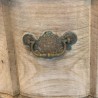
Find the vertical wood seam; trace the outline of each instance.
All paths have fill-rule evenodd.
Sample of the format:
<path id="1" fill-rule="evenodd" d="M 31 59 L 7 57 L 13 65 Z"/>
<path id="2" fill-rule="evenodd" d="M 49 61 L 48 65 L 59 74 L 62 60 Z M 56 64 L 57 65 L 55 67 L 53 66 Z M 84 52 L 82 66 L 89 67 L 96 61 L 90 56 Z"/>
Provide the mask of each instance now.
<path id="1" fill-rule="evenodd" d="M 90 24 L 91 32 L 91 36 L 90 34 L 91 38 L 91 42 L 90 47 L 91 45 L 90 50 L 90 93 L 92 97 L 93 95 L 93 98 L 96 98 L 96 92 L 97 78 L 97 39 L 92 36 L 95 34 L 92 34 L 92 7 L 93 5 L 92 4 L 93 0 L 91 0 L 91 26 Z M 95 47 L 94 48 L 93 43 L 95 43 Z M 93 39 L 94 41 L 95 42 L 92 41 Z M 94 54 L 94 52 L 95 52 L 95 53 Z"/>
<path id="2" fill-rule="evenodd" d="M 19 82 L 18 73 L 16 61 L 15 48 L 14 42 L 13 33 L 11 30 L 12 26 L 11 24 L 10 9 L 10 4 L 9 0 L 1 0 L 2 6 L 3 17 L 5 30 L 6 36 L 7 45 L 8 55 L 9 59 L 8 57 L 9 61 L 10 73 L 11 77 L 12 87 L 13 92 L 12 90 L 12 95 L 14 96 L 19 94 Z"/>

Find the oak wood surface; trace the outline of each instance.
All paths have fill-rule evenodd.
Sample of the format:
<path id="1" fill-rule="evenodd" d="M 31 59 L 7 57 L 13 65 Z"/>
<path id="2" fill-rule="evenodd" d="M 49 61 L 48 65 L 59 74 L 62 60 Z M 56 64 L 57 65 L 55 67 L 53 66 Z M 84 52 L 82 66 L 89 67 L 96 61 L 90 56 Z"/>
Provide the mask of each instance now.
<path id="1" fill-rule="evenodd" d="M 0 98 L 16 98 L 12 96 L 7 94 L 1 93 L 0 94 Z M 17 96 L 17 98 L 18 98 L 18 97 Z"/>
<path id="2" fill-rule="evenodd" d="M 7 45 L 6 36 L 4 24 L 4 21 L 3 14 L 1 0 L 0 3 L 0 92 L 7 93 L 8 93 L 12 94 L 13 90 L 12 89 L 12 83 L 10 73 L 9 62 L 8 57 L 9 59 L 8 54 Z"/>
<path id="3" fill-rule="evenodd" d="M 0 0 L 0 92 L 9 94 L 13 95 L 17 95 L 19 92 L 18 81 L 17 72 L 15 59 L 16 61 L 15 56 L 14 44 L 13 41 L 14 41 L 13 38 L 11 30 L 11 24 L 9 12 L 10 8 L 9 10 L 9 4 L 8 0 Z"/>
<path id="4" fill-rule="evenodd" d="M 89 11 L 90 1 L 88 0 L 58 0 L 54 1 L 50 0 L 11 0 L 10 5 L 11 3 L 11 10 L 10 8 L 11 13 L 12 31 L 14 35 L 15 45 L 16 52 L 19 77 L 20 89 L 21 94 L 25 96 L 25 95 L 29 97 L 37 96 L 36 98 L 41 98 L 39 97 L 38 96 L 48 96 L 45 98 L 63 97 L 61 96 L 69 97 L 83 97 L 88 95 L 90 91 L 90 65 L 89 38 Z M 71 51 L 67 51 L 65 55 L 63 57 L 52 59 L 43 59 L 35 57 L 32 53 L 28 51 L 24 45 L 23 46 L 22 38 L 25 33 L 30 32 L 36 36 L 38 38 L 43 32 L 48 31 L 52 31 L 60 36 L 64 33 L 68 31 L 72 31 L 76 33 L 78 37 L 78 42 L 74 45 L 72 50 Z"/>
<path id="5" fill-rule="evenodd" d="M 98 97 L 98 0 L 92 0 L 91 5 L 91 65 L 92 71 L 91 69 L 92 76 L 91 78 L 92 82 L 92 86 L 91 84 L 92 90 L 92 92 L 90 92 L 94 95 L 92 96 Z"/>
<path id="6" fill-rule="evenodd" d="M 1 37 L 0 44 L 0 72 L 1 70 L 0 79 L 0 84 L 3 86 L 0 86 L 0 92 L 7 93 L 13 95 L 13 96 L 19 94 L 19 89 L 22 96 L 18 97 L 21 98 L 29 98 L 27 97 L 34 98 L 81 98 L 89 95 L 91 89 L 91 93 L 94 95 L 95 88 L 96 88 L 92 79 L 89 78 L 92 73 L 92 77 L 97 74 L 95 70 L 90 74 L 91 69 L 90 68 L 90 45 L 89 41 L 90 35 L 90 26 L 89 22 L 90 18 L 90 0 L 54 0 L 56 1 L 50 0 L 9 0 L 11 1 L 6 0 L 2 0 L 2 4 L 0 4 L 0 28 L 1 32 L 0 33 Z M 43 59 L 35 57 L 29 50 L 28 51 L 24 45 L 23 46 L 22 38 L 25 33 L 30 32 L 37 38 L 43 33 L 47 30 L 52 31 L 60 36 L 64 34 L 64 33 L 68 31 L 72 31 L 76 33 L 78 37 L 78 41 L 73 47 L 71 51 L 66 51 L 65 55 L 61 57 L 53 59 Z M 94 42 L 91 43 L 97 46 L 97 40 L 96 42 L 97 37 L 94 37 Z M 0 97 L 6 98 L 6 97 L 10 98 L 10 96 L 6 95 L 1 95 Z M 94 61 L 95 67 L 91 67 L 92 69 L 96 69 L 96 61 Z M 97 31 L 94 26 L 94 28 L 92 28 L 93 32 Z M 93 22 L 97 20 L 96 18 L 92 18 Z M 96 54 L 96 56 L 97 56 L 96 52 L 93 52 L 92 55 Z M 97 49 L 95 46 L 94 50 L 97 51 Z M 96 36 L 96 34 L 91 33 L 94 35 L 92 36 Z M 18 74 L 17 71 L 17 65 L 18 67 Z M 96 12 L 94 10 L 94 16 Z M 94 9 L 96 8 L 98 7 L 94 7 Z M 19 80 L 18 82 L 18 78 L 19 76 Z M 97 2 L 96 0 L 93 1 Z M 92 58 L 95 60 L 97 59 Z M 93 24 L 95 27 L 94 23 Z M 20 84 L 20 89 L 19 87 Z"/>

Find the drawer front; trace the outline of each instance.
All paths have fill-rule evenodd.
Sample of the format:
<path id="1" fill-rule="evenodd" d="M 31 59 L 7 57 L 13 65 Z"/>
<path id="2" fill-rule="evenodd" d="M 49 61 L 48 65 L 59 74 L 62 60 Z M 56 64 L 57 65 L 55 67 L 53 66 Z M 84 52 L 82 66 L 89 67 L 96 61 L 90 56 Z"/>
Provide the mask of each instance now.
<path id="1" fill-rule="evenodd" d="M 36 98 L 40 98 L 40 96 L 52 97 L 61 97 L 73 97 L 77 98 L 87 96 L 89 93 L 90 84 L 89 81 L 90 77 L 89 73 L 90 69 L 90 65 L 89 54 L 90 56 L 89 49 L 89 1 L 87 0 L 54 0 L 56 1 L 50 0 L 11 0 L 10 5 L 11 5 L 10 10 L 11 19 L 12 25 L 12 30 L 15 42 L 15 46 L 16 54 L 17 58 L 18 72 L 20 87 L 20 91 L 22 95 L 27 96 L 33 97 L 34 96 L 39 96 L 39 97 Z M 43 58 L 39 58 L 37 57 L 24 46 L 23 43 L 22 39 L 24 35 L 25 34 L 29 32 L 34 35 L 37 39 L 46 31 L 51 31 L 55 34 L 57 34 L 61 36 L 66 32 L 70 31 L 75 32 L 76 36 L 77 35 L 78 39 L 77 43 L 72 47 L 72 50 L 68 51 L 66 51 L 65 55 L 61 57 L 49 59 Z"/>

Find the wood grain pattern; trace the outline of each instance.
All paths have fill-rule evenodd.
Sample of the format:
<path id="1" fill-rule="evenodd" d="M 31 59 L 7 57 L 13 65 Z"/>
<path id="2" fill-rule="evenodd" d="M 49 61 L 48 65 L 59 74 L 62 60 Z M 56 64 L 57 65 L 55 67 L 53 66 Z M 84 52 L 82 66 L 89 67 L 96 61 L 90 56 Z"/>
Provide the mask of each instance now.
<path id="1" fill-rule="evenodd" d="M 0 98 L 15 98 L 13 96 L 6 94 L 0 93 Z"/>
<path id="2" fill-rule="evenodd" d="M 91 97 L 82 97 L 76 96 L 78 97 L 74 96 L 76 97 L 68 96 L 65 97 L 64 95 L 63 97 L 59 96 L 60 97 L 56 96 L 57 97 L 51 96 L 52 97 L 46 96 L 31 96 L 33 97 L 24 96 L 20 95 L 19 98 L 93 98 Z"/>
<path id="3" fill-rule="evenodd" d="M 21 94 L 24 95 L 31 97 L 36 96 L 38 97 L 35 98 L 41 98 L 39 96 L 45 96 L 53 98 L 56 97 L 60 98 L 64 96 L 68 98 L 68 96 L 71 97 L 76 98 L 87 96 L 89 93 L 90 83 L 90 78 L 89 74 L 90 70 L 89 41 L 89 9 L 90 3 L 89 5 L 90 0 L 55 0 L 57 1 L 49 0 L 11 0 L 11 14 L 12 26 L 12 30 L 14 33 L 15 45 L 17 58 L 18 70 L 19 74 L 20 90 Z M 45 31 L 48 31 L 46 30 L 50 30 L 59 35 L 61 35 L 66 32 L 68 31 L 72 31 L 76 33 L 78 37 L 78 41 L 76 45 L 74 45 L 72 51 L 67 51 L 65 55 L 63 57 L 52 59 L 40 59 L 36 57 L 25 48 L 22 42 L 22 38 L 26 31 L 33 32 L 34 32 L 35 36 L 38 37 Z"/>
<path id="4" fill-rule="evenodd" d="M 12 94 L 13 90 L 12 89 L 12 84 L 10 74 L 9 62 L 8 57 L 9 59 L 8 55 L 7 44 L 6 40 L 6 36 L 4 24 L 3 14 L 1 1 L 0 2 L 0 92 Z"/>
<path id="5" fill-rule="evenodd" d="M 93 96 L 98 97 L 98 0 L 92 0 L 92 5 L 91 9 L 92 7 L 91 12 L 91 66 L 92 70 L 91 71 L 92 75 L 91 79 L 92 81 L 91 90 L 92 88 L 91 92 Z"/>
<path id="6" fill-rule="evenodd" d="M 16 60 L 15 57 L 14 45 L 13 40 L 14 42 L 11 30 L 11 24 L 9 10 L 10 12 L 9 5 L 9 1 L 7 0 L 0 0 L 0 40 L 1 38 L 0 43 L 0 92 L 9 94 L 13 95 L 17 95 L 19 92 L 18 82 L 17 71 L 15 61 Z"/>

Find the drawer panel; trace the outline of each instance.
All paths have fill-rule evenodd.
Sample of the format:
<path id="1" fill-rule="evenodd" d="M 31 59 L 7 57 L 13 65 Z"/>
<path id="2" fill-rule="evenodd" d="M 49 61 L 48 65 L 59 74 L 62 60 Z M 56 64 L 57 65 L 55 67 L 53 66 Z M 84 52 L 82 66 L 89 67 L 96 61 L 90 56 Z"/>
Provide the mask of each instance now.
<path id="1" fill-rule="evenodd" d="M 89 0 L 60 0 L 62 1 L 57 0 L 53 1 L 53 0 L 23 0 L 11 0 L 11 13 L 12 29 L 14 33 L 15 45 L 16 52 L 17 58 L 18 70 L 19 74 L 20 90 L 21 94 L 24 95 L 31 97 L 34 96 L 60 97 L 61 98 L 60 96 L 72 96 L 76 98 L 76 96 L 83 97 L 88 95 L 89 94 L 90 82 L 89 84 L 90 77 L 89 73 L 90 69 L 90 60 L 89 54 L 90 56 L 89 47 L 89 5 L 90 7 Z M 33 53 L 27 50 L 22 41 L 23 36 L 25 33 L 30 32 L 37 38 L 45 32 L 46 31 L 51 31 L 60 36 L 69 31 L 75 32 L 78 37 L 78 39 L 77 43 L 73 46 L 71 51 L 67 51 L 65 55 L 61 57 L 52 59 L 39 58 L 34 56 Z"/>

